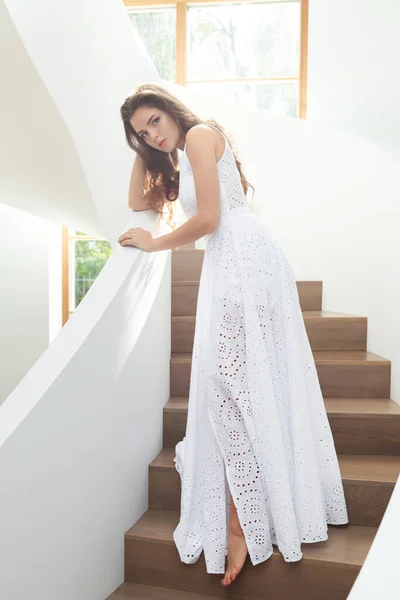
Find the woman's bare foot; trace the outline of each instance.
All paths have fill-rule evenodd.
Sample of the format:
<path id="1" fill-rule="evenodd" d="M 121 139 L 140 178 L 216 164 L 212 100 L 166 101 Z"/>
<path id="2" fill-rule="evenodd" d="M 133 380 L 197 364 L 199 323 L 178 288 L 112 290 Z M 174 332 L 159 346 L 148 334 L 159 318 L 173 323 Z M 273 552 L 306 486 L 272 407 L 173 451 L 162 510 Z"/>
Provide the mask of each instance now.
<path id="1" fill-rule="evenodd" d="M 238 520 L 236 511 L 231 498 L 231 514 L 229 523 L 228 538 L 228 566 L 221 584 L 228 586 L 234 581 L 241 570 L 247 557 L 248 551 L 244 535 Z"/>

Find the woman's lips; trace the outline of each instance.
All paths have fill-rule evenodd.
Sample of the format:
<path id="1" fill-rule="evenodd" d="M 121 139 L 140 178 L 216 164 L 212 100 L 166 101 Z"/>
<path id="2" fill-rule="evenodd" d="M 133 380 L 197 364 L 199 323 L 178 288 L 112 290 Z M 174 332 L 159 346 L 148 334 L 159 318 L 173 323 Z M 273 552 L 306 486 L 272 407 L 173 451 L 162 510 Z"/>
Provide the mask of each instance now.
<path id="1" fill-rule="evenodd" d="M 159 147 L 162 147 L 166 140 L 163 140 L 159 145 Z"/>

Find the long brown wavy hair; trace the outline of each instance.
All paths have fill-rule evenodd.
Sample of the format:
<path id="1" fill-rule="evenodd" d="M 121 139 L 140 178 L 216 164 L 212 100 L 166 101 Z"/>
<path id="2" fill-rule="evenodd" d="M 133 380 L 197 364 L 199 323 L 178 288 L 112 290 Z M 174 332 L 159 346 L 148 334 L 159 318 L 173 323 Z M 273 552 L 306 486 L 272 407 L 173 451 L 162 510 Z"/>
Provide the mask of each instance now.
<path id="1" fill-rule="evenodd" d="M 172 227 L 171 222 L 173 215 L 173 205 L 178 197 L 179 186 L 178 153 L 176 148 L 170 153 L 163 152 L 149 146 L 141 137 L 137 135 L 132 126 L 130 120 L 137 109 L 142 106 L 154 108 L 167 112 L 176 120 L 181 131 L 186 134 L 192 127 L 201 123 L 214 125 L 227 139 L 232 149 L 241 180 L 242 187 L 246 196 L 249 187 L 253 189 L 254 197 L 254 188 L 247 180 L 243 172 L 241 164 L 230 138 L 216 121 L 212 119 L 203 121 L 178 99 L 160 85 L 153 83 L 144 83 L 136 88 L 125 100 L 121 107 L 120 112 L 124 127 L 127 143 L 143 160 L 146 167 L 146 174 L 143 191 L 150 207 L 161 215 L 165 203 L 169 212 L 167 224 Z"/>

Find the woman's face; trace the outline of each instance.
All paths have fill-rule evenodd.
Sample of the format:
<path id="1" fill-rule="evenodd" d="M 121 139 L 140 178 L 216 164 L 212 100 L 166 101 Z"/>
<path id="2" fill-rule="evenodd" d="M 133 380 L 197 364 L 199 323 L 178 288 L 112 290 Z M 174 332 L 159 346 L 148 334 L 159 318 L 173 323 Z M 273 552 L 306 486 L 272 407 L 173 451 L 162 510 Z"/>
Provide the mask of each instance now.
<path id="1" fill-rule="evenodd" d="M 153 107 L 141 106 L 135 112 L 131 118 L 130 122 L 135 132 L 150 146 L 160 151 L 168 153 L 173 151 L 177 147 L 183 146 L 181 139 L 181 132 L 177 122 L 169 113 Z"/>

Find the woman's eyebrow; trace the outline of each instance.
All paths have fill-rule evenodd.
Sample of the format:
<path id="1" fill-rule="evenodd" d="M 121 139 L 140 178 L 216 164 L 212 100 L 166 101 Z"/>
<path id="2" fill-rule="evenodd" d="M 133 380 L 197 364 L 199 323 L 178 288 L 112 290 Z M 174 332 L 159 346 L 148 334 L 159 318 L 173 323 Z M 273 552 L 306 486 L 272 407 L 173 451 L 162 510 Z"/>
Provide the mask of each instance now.
<path id="1" fill-rule="evenodd" d="M 154 113 L 149 119 L 147 123 L 147 125 L 149 124 L 151 120 L 155 115 Z M 143 129 L 141 130 L 137 133 L 137 135 L 141 135 L 139 134 L 144 131 Z"/>

